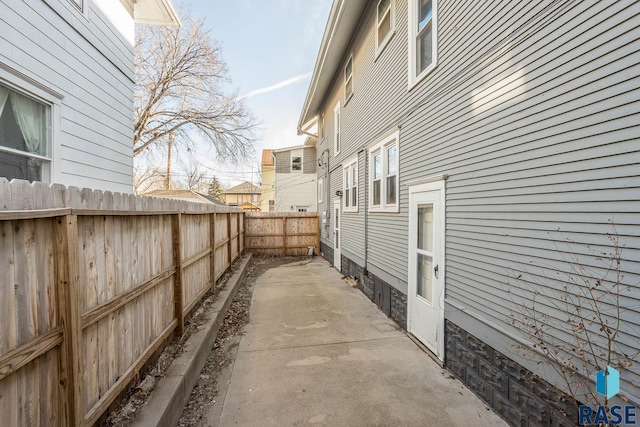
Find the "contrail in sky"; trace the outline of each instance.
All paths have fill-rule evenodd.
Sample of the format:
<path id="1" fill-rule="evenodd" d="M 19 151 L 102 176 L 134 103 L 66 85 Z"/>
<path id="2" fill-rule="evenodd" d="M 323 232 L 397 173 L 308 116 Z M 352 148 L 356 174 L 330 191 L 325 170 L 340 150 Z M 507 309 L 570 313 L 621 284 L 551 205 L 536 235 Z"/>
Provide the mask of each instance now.
<path id="1" fill-rule="evenodd" d="M 252 97 L 261 94 L 267 93 L 287 86 L 310 77 L 312 73 L 305 73 L 277 83 L 272 85 L 254 90 L 247 93 L 239 96 L 240 99 L 244 99 Z"/>

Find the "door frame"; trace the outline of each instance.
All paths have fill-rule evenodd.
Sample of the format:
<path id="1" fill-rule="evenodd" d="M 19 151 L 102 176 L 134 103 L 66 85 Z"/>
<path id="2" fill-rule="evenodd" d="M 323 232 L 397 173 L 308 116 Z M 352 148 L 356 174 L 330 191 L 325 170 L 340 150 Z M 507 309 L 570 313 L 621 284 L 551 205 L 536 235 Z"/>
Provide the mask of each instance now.
<path id="1" fill-rule="evenodd" d="M 413 309 L 412 296 L 416 291 L 416 260 L 413 254 L 417 245 L 417 209 L 414 213 L 414 205 L 417 192 L 418 193 L 439 191 L 437 201 L 439 205 L 439 209 L 434 205 L 434 240 L 434 263 L 439 266 L 438 271 L 440 277 L 441 289 L 434 297 L 434 306 L 438 307 L 438 318 L 436 348 L 425 342 L 419 340 L 442 361 L 444 361 L 444 298 L 446 290 L 445 245 L 445 225 L 446 221 L 445 198 L 445 182 L 443 178 L 431 181 L 409 185 L 409 212 L 408 249 L 408 276 L 407 299 L 407 331 L 411 334 L 412 326 L 412 318 L 411 314 Z"/>
<path id="2" fill-rule="evenodd" d="M 333 236 L 333 263 L 335 268 L 339 271 L 341 271 L 341 253 L 342 241 L 341 222 L 342 218 L 341 203 L 341 199 L 334 199 L 333 204 L 334 223 Z M 338 246 L 336 249 L 336 231 L 338 231 Z M 336 265 L 336 255 L 338 260 Z M 336 210 L 339 212 L 336 216 Z"/>

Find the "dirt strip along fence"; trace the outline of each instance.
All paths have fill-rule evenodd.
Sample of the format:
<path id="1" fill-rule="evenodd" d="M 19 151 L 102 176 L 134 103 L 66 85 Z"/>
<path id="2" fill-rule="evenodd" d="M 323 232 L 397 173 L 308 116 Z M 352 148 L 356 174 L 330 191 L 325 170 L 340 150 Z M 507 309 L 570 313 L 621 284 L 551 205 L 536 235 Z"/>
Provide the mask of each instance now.
<path id="1" fill-rule="evenodd" d="M 307 255 L 309 246 L 313 246 L 315 253 L 319 254 L 319 217 L 317 213 L 247 212 L 245 216 L 245 247 L 256 255 L 279 256 L 300 256 Z"/>
<path id="2" fill-rule="evenodd" d="M 175 334 L 181 335 L 187 315 L 244 250 L 244 213 L 237 208 L 129 195 L 22 181 L 9 181 L 0 177 L 0 408 L 3 426 L 92 426 L 128 387 L 148 360 Z"/>

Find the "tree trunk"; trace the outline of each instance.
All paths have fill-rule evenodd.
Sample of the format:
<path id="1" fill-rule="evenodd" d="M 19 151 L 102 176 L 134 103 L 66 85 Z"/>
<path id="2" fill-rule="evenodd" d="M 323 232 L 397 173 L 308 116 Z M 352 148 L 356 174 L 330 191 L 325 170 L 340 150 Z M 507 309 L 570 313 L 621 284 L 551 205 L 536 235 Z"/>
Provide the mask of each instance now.
<path id="1" fill-rule="evenodd" d="M 167 158 L 167 168 L 165 177 L 164 186 L 165 190 L 169 190 L 170 189 L 171 177 L 171 163 L 172 159 L 171 156 L 173 140 L 173 135 L 170 134 L 168 138 L 167 145 L 167 151 L 168 149 Z"/>

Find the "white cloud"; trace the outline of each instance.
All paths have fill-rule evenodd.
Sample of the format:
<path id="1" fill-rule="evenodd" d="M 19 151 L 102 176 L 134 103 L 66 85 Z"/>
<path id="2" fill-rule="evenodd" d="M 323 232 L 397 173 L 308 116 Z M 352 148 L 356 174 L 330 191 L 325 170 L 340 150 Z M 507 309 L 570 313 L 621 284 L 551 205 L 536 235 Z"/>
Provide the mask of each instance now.
<path id="1" fill-rule="evenodd" d="M 239 99 L 244 99 L 252 97 L 261 94 L 267 93 L 272 91 L 277 90 L 303 80 L 307 79 L 311 77 L 311 73 L 305 73 L 280 82 L 272 85 L 254 90 L 240 96 Z"/>

